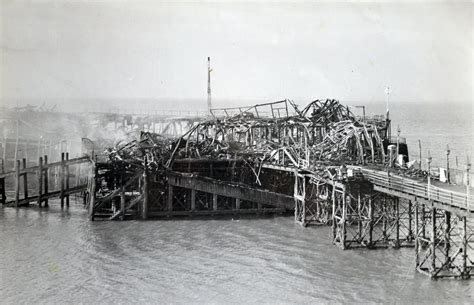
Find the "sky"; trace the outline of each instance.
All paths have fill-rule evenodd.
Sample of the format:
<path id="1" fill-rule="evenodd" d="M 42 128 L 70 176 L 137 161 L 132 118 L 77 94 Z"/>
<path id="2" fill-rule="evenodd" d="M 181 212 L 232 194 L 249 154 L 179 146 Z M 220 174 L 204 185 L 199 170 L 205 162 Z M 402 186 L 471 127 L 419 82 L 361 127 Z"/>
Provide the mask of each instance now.
<path id="1" fill-rule="evenodd" d="M 311 100 L 328 97 L 346 101 L 373 101 L 385 100 L 387 86 L 391 87 L 391 99 L 404 102 L 452 102 L 473 103 L 473 4 L 469 2 L 321 2 L 268 3 L 264 2 L 225 2 L 95 1 L 29 1 L 1 0 L 1 16 L 0 96 L 4 100 L 26 98 L 40 99 L 109 98 L 179 98 L 205 99 L 207 95 L 207 57 L 211 56 L 213 99 L 255 99 L 278 100 L 289 98 Z"/>

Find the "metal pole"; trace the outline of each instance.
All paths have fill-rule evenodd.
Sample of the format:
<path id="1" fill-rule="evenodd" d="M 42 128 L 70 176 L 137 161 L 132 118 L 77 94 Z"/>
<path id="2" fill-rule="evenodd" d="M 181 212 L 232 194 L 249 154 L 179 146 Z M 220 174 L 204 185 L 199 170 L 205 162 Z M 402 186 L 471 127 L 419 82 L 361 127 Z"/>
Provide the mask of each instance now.
<path id="1" fill-rule="evenodd" d="M 449 158 L 450 152 L 449 145 L 447 145 L 446 155 L 447 171 L 447 183 L 450 183 L 450 179 L 449 162 Z"/>

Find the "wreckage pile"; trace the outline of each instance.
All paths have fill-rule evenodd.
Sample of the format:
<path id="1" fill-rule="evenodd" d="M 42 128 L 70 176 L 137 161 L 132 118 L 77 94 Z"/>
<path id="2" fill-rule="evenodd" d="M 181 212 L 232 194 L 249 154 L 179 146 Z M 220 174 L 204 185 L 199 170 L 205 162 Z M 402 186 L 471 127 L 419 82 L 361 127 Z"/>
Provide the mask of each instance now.
<path id="1" fill-rule="evenodd" d="M 122 162 L 131 167 L 147 167 L 152 171 L 166 170 L 171 169 L 175 161 L 181 159 L 202 159 L 221 160 L 238 159 L 244 161 L 258 177 L 263 162 L 279 165 L 318 169 L 321 164 L 337 166 L 341 164 L 370 164 L 384 166 L 389 158 L 385 152 L 388 144 L 387 131 L 390 126 L 388 120 L 379 120 L 370 124 L 356 119 L 350 110 L 337 101 L 337 100 L 315 100 L 301 110 L 292 102 L 287 100 L 244 108 L 240 108 L 238 113 L 230 115 L 228 110 L 220 111 L 225 114 L 219 117 L 213 113 L 213 117 L 196 123 L 181 137 L 172 138 L 157 134 L 142 132 L 139 138 L 128 143 L 120 143 L 114 147 L 106 150 L 110 162 Z M 405 166 L 398 166 L 401 170 L 412 176 L 423 176 L 424 173 L 413 168 L 409 169 Z M 263 113 L 271 114 L 263 117 Z"/>

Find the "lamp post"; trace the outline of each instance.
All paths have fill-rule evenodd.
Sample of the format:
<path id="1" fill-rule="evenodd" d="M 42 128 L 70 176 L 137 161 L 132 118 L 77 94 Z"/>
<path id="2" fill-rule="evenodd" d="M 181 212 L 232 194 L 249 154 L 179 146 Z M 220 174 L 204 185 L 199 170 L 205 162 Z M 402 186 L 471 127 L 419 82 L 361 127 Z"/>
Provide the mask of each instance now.
<path id="1" fill-rule="evenodd" d="M 466 173 L 467 174 L 466 179 L 466 206 L 470 205 L 469 204 L 470 188 L 470 181 L 469 172 L 471 168 L 471 164 L 468 156 L 467 155 Z"/>
<path id="2" fill-rule="evenodd" d="M 450 179 L 449 162 L 449 158 L 450 152 L 449 145 L 447 145 L 446 156 L 447 172 L 446 176 L 447 180 L 448 185 L 450 183 Z"/>
<path id="3" fill-rule="evenodd" d="M 430 154 L 430 151 L 428 151 L 428 156 L 427 160 L 428 168 L 428 187 L 427 185 L 428 191 L 428 200 L 432 199 L 431 198 L 430 190 L 431 184 L 431 172 L 430 174 L 432 158 Z"/>
<path id="4" fill-rule="evenodd" d="M 396 145 L 397 143 L 396 150 L 396 156 L 398 162 L 399 148 L 399 138 L 401 131 L 399 124 L 397 127 L 397 132 Z"/>

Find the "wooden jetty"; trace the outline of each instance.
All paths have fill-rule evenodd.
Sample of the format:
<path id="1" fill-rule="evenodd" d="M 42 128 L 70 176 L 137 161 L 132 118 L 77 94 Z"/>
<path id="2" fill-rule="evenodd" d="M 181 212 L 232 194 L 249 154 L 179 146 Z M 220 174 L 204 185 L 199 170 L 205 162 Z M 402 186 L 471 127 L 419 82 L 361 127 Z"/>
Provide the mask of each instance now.
<path id="1" fill-rule="evenodd" d="M 69 159 L 69 153 L 62 153 L 62 160 L 58 162 L 48 163 L 48 156 L 40 157 L 37 166 L 29 167 L 26 166 L 26 159 L 17 160 L 17 165 L 15 170 L 6 172 L 0 174 L 0 182 L 2 201 L 3 205 L 16 207 L 27 206 L 32 203 L 36 203 L 40 207 L 48 207 L 50 198 L 59 198 L 61 206 L 69 206 L 70 199 L 70 195 L 83 192 L 87 189 L 87 183 L 83 183 L 88 178 L 76 179 L 73 181 L 70 168 L 74 166 L 85 164 L 90 164 L 90 157 L 82 157 Z M 14 187 L 14 199 L 7 200 L 7 183 L 8 179 Z M 79 178 L 82 174 L 89 175 L 88 169 L 79 167 L 76 168 L 75 177 Z M 51 179 L 56 169 L 59 169 L 58 184 L 57 189 L 55 189 Z"/>

